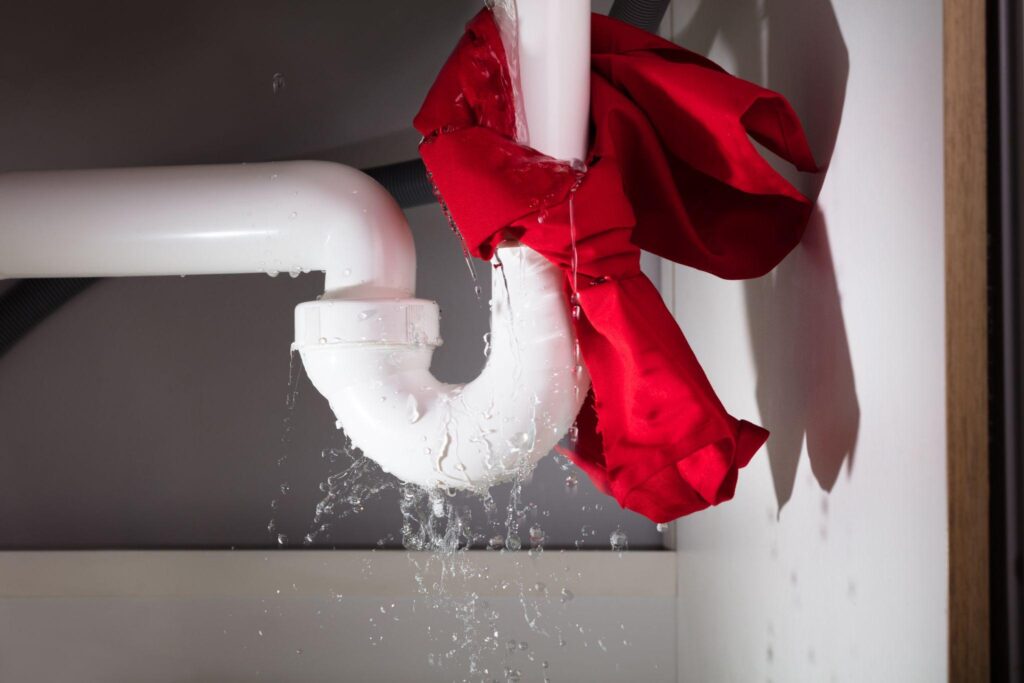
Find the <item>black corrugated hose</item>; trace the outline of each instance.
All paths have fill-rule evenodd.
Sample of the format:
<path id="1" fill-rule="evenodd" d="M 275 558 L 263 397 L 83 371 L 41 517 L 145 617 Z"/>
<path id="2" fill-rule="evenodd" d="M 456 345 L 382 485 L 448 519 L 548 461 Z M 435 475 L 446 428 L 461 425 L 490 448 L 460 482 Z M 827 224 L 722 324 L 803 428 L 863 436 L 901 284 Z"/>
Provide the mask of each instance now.
<path id="1" fill-rule="evenodd" d="M 48 278 L 42 279 L 23 280 L 17 283 L 0 298 L 0 355 L 2 355 L 33 327 L 62 305 L 96 281 L 90 278 Z"/>
<path id="2" fill-rule="evenodd" d="M 39 278 L 20 281 L 0 297 L 0 355 L 2 355 L 30 330 L 65 303 L 98 280 L 91 278 Z M 432 184 L 427 177 L 425 167 L 420 159 L 367 169 L 364 171 L 389 190 L 403 209 L 435 202 L 435 198 Z M 656 33 L 670 0 L 615 0 L 608 16 Z"/>
<path id="3" fill-rule="evenodd" d="M 669 4 L 670 0 L 615 0 L 609 13 L 610 17 L 620 20 L 652 33 L 656 34 Z"/>

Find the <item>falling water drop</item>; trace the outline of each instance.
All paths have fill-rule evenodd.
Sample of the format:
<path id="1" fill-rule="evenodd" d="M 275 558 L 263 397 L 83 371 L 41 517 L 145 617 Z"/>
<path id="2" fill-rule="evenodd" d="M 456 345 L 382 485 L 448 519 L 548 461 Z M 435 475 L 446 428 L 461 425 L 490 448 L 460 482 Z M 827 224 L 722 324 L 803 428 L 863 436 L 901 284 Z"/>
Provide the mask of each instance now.
<path id="1" fill-rule="evenodd" d="M 545 534 L 542 528 L 538 525 L 532 525 L 529 530 L 529 537 L 531 544 L 534 548 L 542 548 L 545 538 Z"/>
<path id="2" fill-rule="evenodd" d="M 628 548 L 628 538 L 625 532 L 619 526 L 610 535 L 610 546 L 613 551 L 622 552 Z"/>
<path id="3" fill-rule="evenodd" d="M 410 423 L 415 423 L 420 419 L 421 415 L 418 402 L 414 394 L 409 394 L 407 401 L 407 415 Z"/>

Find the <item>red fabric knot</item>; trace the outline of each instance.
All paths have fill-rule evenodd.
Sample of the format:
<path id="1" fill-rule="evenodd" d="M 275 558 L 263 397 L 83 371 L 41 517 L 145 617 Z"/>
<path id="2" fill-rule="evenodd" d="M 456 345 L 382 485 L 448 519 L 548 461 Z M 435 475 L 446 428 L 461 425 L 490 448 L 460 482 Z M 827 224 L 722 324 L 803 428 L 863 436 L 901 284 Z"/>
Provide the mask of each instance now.
<path id="1" fill-rule="evenodd" d="M 652 35 L 598 14 L 592 16 L 591 141 L 585 172 L 516 143 L 511 82 L 500 35 L 488 9 L 469 22 L 466 33 L 442 69 L 414 122 L 425 138 L 419 151 L 457 228 L 474 256 L 489 259 L 497 245 L 510 238 L 519 240 L 562 268 L 581 314 L 575 322 L 582 356 L 592 380 L 592 392 L 577 421 L 579 436 L 570 458 L 623 506 L 662 523 L 732 498 L 738 474 L 768 437 L 766 430 L 727 414 L 658 291 L 640 271 L 640 249 L 727 278 L 757 277 L 769 271 L 800 241 L 812 204 L 766 162 L 750 138 L 806 172 L 817 169 L 797 116 L 781 95 L 731 76 L 709 60 Z"/>

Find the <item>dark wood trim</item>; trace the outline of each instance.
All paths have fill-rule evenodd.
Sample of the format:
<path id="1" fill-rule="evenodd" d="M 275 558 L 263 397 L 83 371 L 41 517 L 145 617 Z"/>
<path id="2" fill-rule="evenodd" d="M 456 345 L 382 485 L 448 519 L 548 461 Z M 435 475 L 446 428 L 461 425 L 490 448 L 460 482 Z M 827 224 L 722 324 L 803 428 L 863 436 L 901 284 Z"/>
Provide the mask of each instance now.
<path id="1" fill-rule="evenodd" d="M 949 680 L 953 683 L 974 683 L 990 681 L 989 522 L 989 427 L 987 249 L 988 219 L 987 178 L 986 0 L 944 0 L 944 116 L 947 378 L 947 463 L 949 518 Z"/>

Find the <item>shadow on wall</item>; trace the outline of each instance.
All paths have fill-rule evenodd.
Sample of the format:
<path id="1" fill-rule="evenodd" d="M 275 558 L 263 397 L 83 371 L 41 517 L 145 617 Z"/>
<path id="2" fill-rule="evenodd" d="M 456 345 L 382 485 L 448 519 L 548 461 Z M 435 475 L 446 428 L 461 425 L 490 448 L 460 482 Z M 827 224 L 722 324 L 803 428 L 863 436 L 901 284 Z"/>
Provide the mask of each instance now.
<path id="1" fill-rule="evenodd" d="M 744 283 L 747 316 L 757 376 L 757 399 L 765 426 L 772 432 L 767 446 L 779 513 L 792 496 L 802 445 L 806 442 L 812 473 L 824 491 L 831 491 L 845 463 L 851 472 L 861 416 L 824 213 L 815 207 L 802 243 L 770 275 Z M 718 38 L 733 54 L 736 74 L 784 94 L 801 117 L 820 167 L 828 169 L 839 130 L 849 70 L 849 56 L 830 0 L 742 0 L 726 3 L 703 0 L 675 42 L 705 55 Z M 812 199 L 818 198 L 826 171 L 809 178 L 793 178 L 786 168 L 785 173 Z"/>

